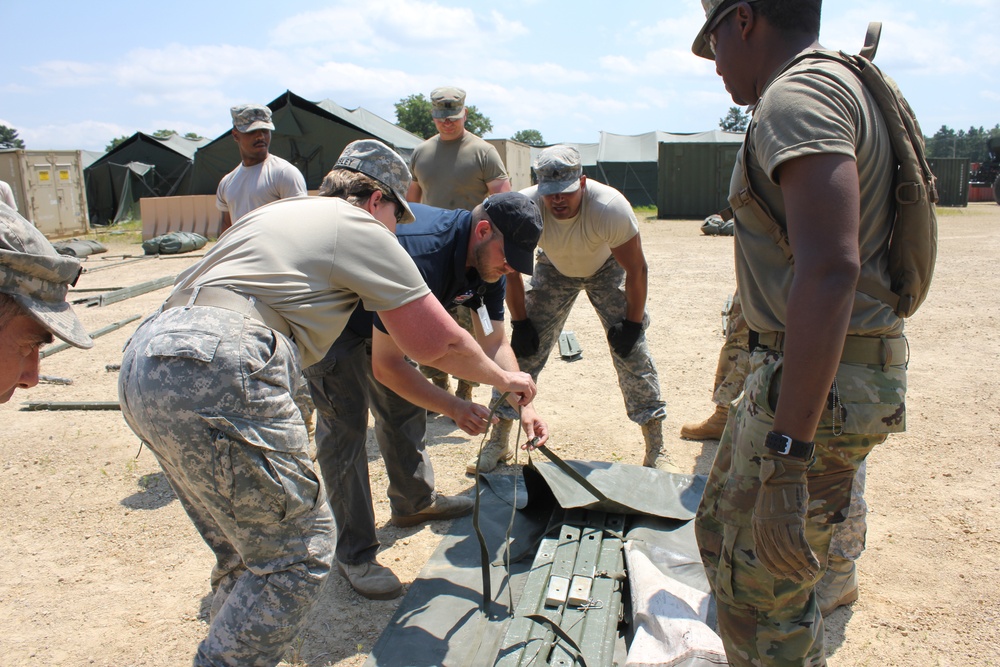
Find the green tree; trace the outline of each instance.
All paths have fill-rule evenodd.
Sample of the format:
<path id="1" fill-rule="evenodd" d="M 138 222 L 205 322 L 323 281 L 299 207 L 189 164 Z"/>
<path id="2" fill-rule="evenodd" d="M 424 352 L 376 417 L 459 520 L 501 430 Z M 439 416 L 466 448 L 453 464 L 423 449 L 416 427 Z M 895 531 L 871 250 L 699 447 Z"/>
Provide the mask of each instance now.
<path id="1" fill-rule="evenodd" d="M 395 103 L 397 125 L 416 135 L 426 139 L 438 134 L 431 113 L 431 102 L 422 94 L 413 94 Z M 474 105 L 466 105 L 468 113 L 466 120 L 465 128 L 475 134 L 480 136 L 493 130 L 492 123 L 489 118 L 480 113 Z"/>
<path id="2" fill-rule="evenodd" d="M 184 135 L 185 139 L 186 138 L 194 140 L 199 140 L 203 138 L 202 136 L 197 134 L 193 132 L 189 132 Z"/>
<path id="3" fill-rule="evenodd" d="M 122 135 L 122 136 L 114 138 L 109 142 L 105 148 L 105 152 L 109 152 L 113 150 L 128 139 L 130 138 L 130 135 Z"/>
<path id="4" fill-rule="evenodd" d="M 723 131 L 732 132 L 745 132 L 750 122 L 750 115 L 746 113 L 739 107 L 734 106 L 729 108 L 727 115 L 719 120 L 719 126 Z"/>
<path id="5" fill-rule="evenodd" d="M 156 131 L 152 134 L 153 137 L 163 139 L 168 137 L 174 134 L 178 134 L 176 131 L 172 130 L 165 129 L 161 129 Z"/>
<path id="6" fill-rule="evenodd" d="M 16 148 L 21 149 L 25 148 L 24 141 L 18 137 L 18 132 L 16 129 L 8 127 L 4 125 L 0 125 L 0 148 Z"/>
<path id="7" fill-rule="evenodd" d="M 520 130 L 512 135 L 511 139 L 523 143 L 534 146 L 541 146 L 545 144 L 542 134 L 538 130 L 532 129 L 526 129 L 524 130 Z"/>

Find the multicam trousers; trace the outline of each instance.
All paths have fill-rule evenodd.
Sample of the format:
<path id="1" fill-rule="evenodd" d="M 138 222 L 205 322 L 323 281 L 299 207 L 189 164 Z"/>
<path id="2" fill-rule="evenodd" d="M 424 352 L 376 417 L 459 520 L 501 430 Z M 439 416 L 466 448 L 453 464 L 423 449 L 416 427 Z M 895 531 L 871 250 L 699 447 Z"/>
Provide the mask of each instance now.
<path id="1" fill-rule="evenodd" d="M 771 429 L 781 380 L 782 354 L 761 348 L 752 353 L 745 391 L 730 413 L 696 519 L 697 538 L 707 575 L 718 605 L 719 628 L 732 667 L 825 666 L 823 619 L 813 590 L 823 571 L 812 581 L 798 583 L 772 576 L 756 559 L 750 519 L 759 487 L 759 472 L 765 434 Z M 853 481 L 859 465 L 875 445 L 884 441 L 888 433 L 905 429 L 905 365 L 883 367 L 842 363 L 838 369 L 836 399 L 830 403 L 839 407 L 835 424 L 832 410 L 826 410 L 816 432 L 816 457 L 809 473 L 809 512 L 806 524 L 806 537 L 823 566 L 827 563 L 833 527 L 848 517 Z"/>
<path id="2" fill-rule="evenodd" d="M 718 360 L 712 402 L 721 407 L 727 407 L 741 395 L 749 368 L 749 328 L 744 317 L 738 292 L 734 292 L 727 314 L 725 338 Z M 867 505 L 864 499 L 866 465 L 863 460 L 858 470 L 852 489 L 851 503 L 847 519 L 834 527 L 830 550 L 832 556 L 853 561 L 860 557 L 865 547 Z"/>
<path id="3" fill-rule="evenodd" d="M 535 355 L 517 358 L 520 369 L 530 374 L 536 381 L 560 335 L 578 294 L 585 291 L 599 318 L 605 331 L 625 318 L 626 300 L 624 289 L 625 271 L 612 256 L 594 275 L 583 278 L 570 278 L 560 273 L 547 258 L 543 252 L 539 252 L 531 281 L 531 288 L 526 294 L 527 315 L 537 331 L 540 343 Z M 660 388 L 656 369 L 644 332 L 629 355 L 623 358 L 610 351 L 629 419 L 641 425 L 651 419 L 664 419 L 666 415 L 665 403 L 660 397 Z M 505 403 L 499 413 L 506 419 L 516 419 L 513 409 Z M 644 319 L 644 329 L 649 326 L 648 314 Z M 494 391 L 493 402 L 498 398 Z"/>
<path id="4" fill-rule="evenodd" d="M 372 373 L 371 340 L 346 329 L 321 361 L 306 369 L 305 373 L 317 410 L 317 457 L 337 526 L 336 556 L 341 562 L 354 565 L 373 560 L 380 545 L 377 538 L 366 447 L 369 407 L 375 417 L 375 436 L 385 464 L 389 483 L 388 494 L 393 514 L 413 514 L 424 509 L 434 501 L 434 474 L 425 444 L 427 413 L 424 409 L 411 403 L 377 381 Z"/>
<path id="5" fill-rule="evenodd" d="M 121 408 L 128 425 L 153 452 L 189 517 L 217 558 L 211 579 L 213 595 L 209 633 L 195 655 L 194 666 L 270 667 L 277 664 L 303 624 L 332 565 L 334 521 L 308 454 L 309 441 L 297 396 L 303 383 L 298 351 L 288 338 L 241 314 L 213 307 L 177 307 L 154 315 L 142 323 L 125 347 L 119 382 Z"/>

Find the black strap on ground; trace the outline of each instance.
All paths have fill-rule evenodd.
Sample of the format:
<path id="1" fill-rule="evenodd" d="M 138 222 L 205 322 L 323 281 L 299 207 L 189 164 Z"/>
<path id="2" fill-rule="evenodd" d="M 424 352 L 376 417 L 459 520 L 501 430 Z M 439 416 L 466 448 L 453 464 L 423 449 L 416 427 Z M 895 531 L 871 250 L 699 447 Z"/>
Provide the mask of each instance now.
<path id="1" fill-rule="evenodd" d="M 480 525 L 480 486 L 479 463 L 484 443 L 489 433 L 489 427 L 481 440 L 477 460 L 475 479 L 475 494 L 472 521 L 479 545 L 480 551 L 483 589 L 483 596 L 480 610 L 487 619 L 491 619 L 492 592 L 490 570 L 490 557 L 488 547 Z M 488 425 L 490 422 L 510 393 L 505 391 L 491 407 L 487 420 Z"/>

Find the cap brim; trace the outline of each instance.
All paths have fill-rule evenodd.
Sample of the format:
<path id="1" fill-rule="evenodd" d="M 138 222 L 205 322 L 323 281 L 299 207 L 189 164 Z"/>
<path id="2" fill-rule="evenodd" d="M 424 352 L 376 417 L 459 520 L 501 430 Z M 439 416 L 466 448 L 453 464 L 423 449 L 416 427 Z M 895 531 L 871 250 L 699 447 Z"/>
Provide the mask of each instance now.
<path id="1" fill-rule="evenodd" d="M 529 276 L 533 275 L 534 257 L 534 250 L 528 250 L 515 245 L 511 244 L 505 244 L 504 252 L 507 263 L 518 272 Z"/>
<path id="2" fill-rule="evenodd" d="M 548 195 L 575 192 L 580 188 L 580 178 L 576 178 L 566 181 L 546 181 L 538 183 L 538 194 L 545 196 Z"/>
<path id="3" fill-rule="evenodd" d="M 699 57 L 714 61 L 715 57 L 707 40 L 708 29 L 714 19 L 714 15 L 706 21 L 698 33 L 692 45 L 692 52 Z"/>
<path id="4" fill-rule="evenodd" d="M 38 300 L 15 294 L 10 294 L 29 315 L 47 329 L 54 335 L 72 346 L 84 349 L 93 348 L 94 342 L 77 317 L 70 304 L 64 301 L 58 302 L 51 302 Z"/>
<path id="5" fill-rule="evenodd" d="M 459 112 L 451 113 L 445 110 L 443 111 L 433 110 L 432 115 L 433 119 L 442 120 L 454 119 L 456 120 L 462 117 L 465 109 L 463 108 L 458 111 Z"/>
<path id="6" fill-rule="evenodd" d="M 415 216 L 410 208 L 405 196 L 405 193 L 401 193 L 393 189 L 392 191 L 400 205 L 401 205 L 405 212 L 403 218 L 399 220 L 399 224 L 405 224 L 415 222 Z"/>
<path id="7" fill-rule="evenodd" d="M 255 122 L 245 126 L 237 126 L 236 129 L 243 133 L 249 133 L 261 129 L 265 129 L 273 131 L 275 127 L 272 122 L 262 121 L 255 121 Z"/>

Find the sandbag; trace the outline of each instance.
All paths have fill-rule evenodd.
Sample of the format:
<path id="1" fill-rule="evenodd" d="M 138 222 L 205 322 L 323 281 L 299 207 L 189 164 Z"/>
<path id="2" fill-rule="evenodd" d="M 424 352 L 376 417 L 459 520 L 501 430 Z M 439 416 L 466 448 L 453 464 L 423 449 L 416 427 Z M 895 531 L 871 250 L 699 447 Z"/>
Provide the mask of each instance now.
<path id="1" fill-rule="evenodd" d="M 197 233 L 178 231 L 152 238 L 142 243 L 143 250 L 146 255 L 167 254 L 177 254 L 189 252 L 202 248 L 207 242 L 207 238 Z"/>
<path id="2" fill-rule="evenodd" d="M 59 242 L 51 244 L 59 254 L 81 258 L 94 254 L 98 254 L 107 252 L 107 247 L 95 240 L 91 240 L 71 239 L 72 240 Z"/>

